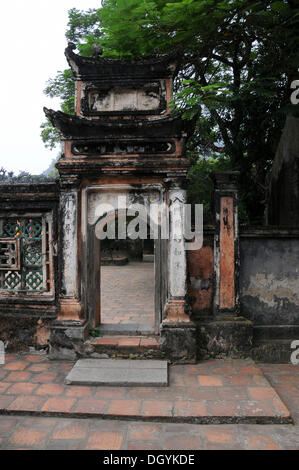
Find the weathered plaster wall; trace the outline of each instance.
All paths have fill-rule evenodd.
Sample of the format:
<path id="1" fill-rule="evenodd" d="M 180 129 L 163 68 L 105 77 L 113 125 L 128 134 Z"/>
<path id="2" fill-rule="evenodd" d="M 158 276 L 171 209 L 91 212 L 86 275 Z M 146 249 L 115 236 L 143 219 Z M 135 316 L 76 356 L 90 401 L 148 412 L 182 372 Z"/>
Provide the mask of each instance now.
<path id="1" fill-rule="evenodd" d="M 51 323 L 57 316 L 58 290 L 59 278 L 57 250 L 58 242 L 58 225 L 57 212 L 59 193 L 59 188 L 57 182 L 42 182 L 40 183 L 16 183 L 12 184 L 4 183 L 0 185 L 0 209 L 2 216 L 16 214 L 21 217 L 25 214 L 37 214 L 48 215 L 52 226 L 51 247 L 48 252 L 52 262 L 49 268 L 52 273 L 48 280 L 54 284 L 49 291 L 12 291 L 6 292 L 2 290 L 0 294 L 0 340 L 4 342 L 7 351 L 27 350 L 31 347 L 48 349 L 50 333 L 49 327 Z"/>
<path id="2" fill-rule="evenodd" d="M 212 314 L 212 309 L 214 289 L 214 235 L 204 236 L 203 245 L 201 249 L 187 252 L 188 268 L 188 293 L 193 315 L 196 318 Z"/>
<path id="3" fill-rule="evenodd" d="M 242 315 L 253 321 L 255 325 L 295 324 L 299 324 L 299 266 L 298 262 L 299 256 L 299 242 L 298 238 L 282 238 L 278 237 L 268 238 L 261 237 L 255 238 L 249 236 L 240 238 L 240 293 L 241 309 Z"/>
<path id="4" fill-rule="evenodd" d="M 50 332 L 49 325 L 50 327 L 51 320 L 45 319 L 30 318 L 26 317 L 25 318 L 9 317 L 0 317 L 0 340 L 4 342 L 6 351 L 8 352 L 21 351 L 27 351 L 29 347 L 33 347 L 36 349 L 48 349 L 49 344 Z"/>

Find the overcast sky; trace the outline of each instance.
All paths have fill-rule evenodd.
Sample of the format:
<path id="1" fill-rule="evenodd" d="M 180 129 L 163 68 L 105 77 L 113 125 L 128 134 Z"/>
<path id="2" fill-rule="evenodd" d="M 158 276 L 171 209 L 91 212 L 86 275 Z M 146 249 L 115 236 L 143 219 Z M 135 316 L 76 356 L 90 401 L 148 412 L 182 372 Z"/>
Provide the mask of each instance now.
<path id="1" fill-rule="evenodd" d="M 0 39 L 1 49 L 0 53 L 1 67 L 0 77 L 1 103 L 0 128 L 1 129 L 0 166 L 17 173 L 22 170 L 35 174 L 43 172 L 49 165 L 53 158 L 57 156 L 59 149 L 50 150 L 45 148 L 40 137 L 40 125 L 44 119 L 43 106 L 59 109 L 59 100 L 47 98 L 43 93 L 47 80 L 54 77 L 57 71 L 68 67 L 64 54 L 66 44 L 65 33 L 68 20 L 68 10 L 74 7 L 81 10 L 100 7 L 100 0 L 13 0 L 1 2 L 0 33 Z"/>

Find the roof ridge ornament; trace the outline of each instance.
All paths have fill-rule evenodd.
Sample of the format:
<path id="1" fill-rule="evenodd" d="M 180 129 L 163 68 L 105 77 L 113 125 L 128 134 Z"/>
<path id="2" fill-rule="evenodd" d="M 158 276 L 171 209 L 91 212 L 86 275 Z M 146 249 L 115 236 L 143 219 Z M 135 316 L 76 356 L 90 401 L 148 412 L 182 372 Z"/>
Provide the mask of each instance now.
<path id="1" fill-rule="evenodd" d="M 97 58 L 103 54 L 103 48 L 99 45 L 101 44 L 95 43 L 93 43 L 92 46 L 92 56 L 93 58 Z"/>
<path id="2" fill-rule="evenodd" d="M 72 42 L 68 42 L 67 50 L 68 48 L 70 51 L 74 51 L 77 47 L 75 44 L 75 43 Z"/>

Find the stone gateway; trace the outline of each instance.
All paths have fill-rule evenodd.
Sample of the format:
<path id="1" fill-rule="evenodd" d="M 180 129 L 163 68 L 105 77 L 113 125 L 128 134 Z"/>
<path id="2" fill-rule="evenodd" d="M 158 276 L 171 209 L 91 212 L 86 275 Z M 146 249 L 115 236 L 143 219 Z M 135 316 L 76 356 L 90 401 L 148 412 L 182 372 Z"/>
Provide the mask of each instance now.
<path id="1" fill-rule="evenodd" d="M 186 156 L 186 141 L 193 132 L 195 123 L 185 120 L 171 109 L 173 79 L 178 71 L 175 55 L 149 57 L 136 60 L 117 60 L 100 57 L 98 52 L 91 57 L 78 56 L 72 43 L 64 51 L 74 75 L 76 86 L 75 116 L 44 108 L 45 114 L 60 133 L 62 145 L 62 155 L 56 165 L 60 178 L 53 182 L 0 184 L 0 339 L 8 350 L 25 350 L 31 347 L 49 349 L 51 358 L 125 357 L 166 359 L 182 362 L 194 362 L 202 358 L 227 356 L 252 357 L 265 361 L 290 361 L 292 340 L 299 338 L 298 227 L 238 227 L 238 171 L 214 173 L 214 224 L 203 227 L 202 246 L 187 251 L 184 236 L 176 237 L 175 233 L 184 233 L 187 176 L 190 164 Z M 146 328 L 127 331 L 121 320 L 112 329 L 103 323 L 101 262 L 104 258 L 103 228 L 108 221 L 120 228 L 122 221 L 133 223 L 126 207 L 140 204 L 150 213 L 154 206 L 162 206 L 175 215 L 168 218 L 169 237 L 163 237 L 159 223 L 149 256 L 154 260 L 154 319 L 150 335 Z M 147 234 L 152 222 L 141 217 L 134 227 L 143 225 Z M 128 251 L 142 253 L 142 245 L 131 241 Z M 118 200 L 124 201 L 124 211 L 115 208 Z"/>

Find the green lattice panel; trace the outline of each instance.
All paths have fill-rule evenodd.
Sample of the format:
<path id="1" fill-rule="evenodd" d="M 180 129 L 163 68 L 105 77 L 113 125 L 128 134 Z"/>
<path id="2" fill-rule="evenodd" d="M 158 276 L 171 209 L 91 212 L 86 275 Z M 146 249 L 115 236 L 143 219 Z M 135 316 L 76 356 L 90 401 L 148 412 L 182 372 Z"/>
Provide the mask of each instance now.
<path id="1" fill-rule="evenodd" d="M 23 236 L 27 239 L 40 239 L 42 235 L 42 220 L 40 219 L 26 219 L 25 223 L 24 224 Z"/>
<path id="2" fill-rule="evenodd" d="M 15 271 L 10 271 L 6 273 L 1 287 L 3 289 L 13 290 L 17 290 L 21 288 L 21 276 L 19 272 Z"/>
<path id="3" fill-rule="evenodd" d="M 5 272 L 4 276 L 0 282 L 0 288 L 10 290 L 19 290 L 23 289 L 32 291 L 43 290 L 43 269 L 35 269 L 42 267 L 43 260 L 42 257 L 42 218 L 21 218 L 10 218 L 4 219 L 3 224 L 2 237 L 20 239 L 22 256 L 22 269 L 19 271 L 9 271 Z"/>
<path id="4" fill-rule="evenodd" d="M 21 235 L 22 231 L 21 222 L 16 219 L 7 219 L 4 223 L 3 228 L 3 232 L 2 236 L 4 237 L 13 238 L 19 238 Z"/>
<path id="5" fill-rule="evenodd" d="M 27 290 L 42 290 L 43 288 L 43 274 L 42 270 L 35 270 L 33 271 L 29 271 L 26 273 L 25 280 L 26 285 L 25 288 Z"/>
<path id="6" fill-rule="evenodd" d="M 23 257 L 24 265 L 27 266 L 42 266 L 42 248 L 39 243 L 39 245 L 37 246 L 25 245 L 23 249 Z"/>
<path id="7" fill-rule="evenodd" d="M 42 218 L 37 218 L 23 219 L 6 219 L 3 226 L 3 234 L 2 236 L 10 238 L 15 238 L 36 239 L 41 239 L 42 235 Z"/>

